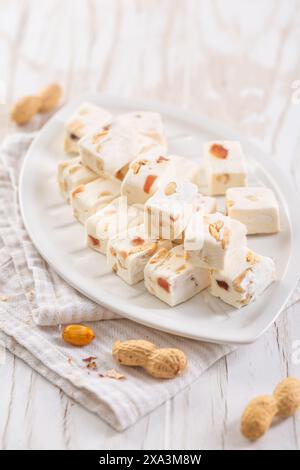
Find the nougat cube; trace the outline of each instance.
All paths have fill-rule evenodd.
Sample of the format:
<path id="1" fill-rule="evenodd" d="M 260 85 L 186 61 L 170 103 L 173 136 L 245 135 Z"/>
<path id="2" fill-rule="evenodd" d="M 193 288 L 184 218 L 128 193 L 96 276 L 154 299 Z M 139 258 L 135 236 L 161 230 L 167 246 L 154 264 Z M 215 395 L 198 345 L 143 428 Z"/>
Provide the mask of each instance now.
<path id="1" fill-rule="evenodd" d="M 174 168 L 172 164 L 171 157 L 168 157 L 164 154 L 160 153 L 158 148 L 158 151 L 149 153 L 135 160 L 129 165 L 129 169 L 122 183 L 121 190 L 121 194 L 127 197 L 128 204 L 138 203 L 143 204 L 152 196 L 155 194 L 166 177 L 171 176 L 174 171 Z"/>
<path id="2" fill-rule="evenodd" d="M 146 153 L 157 148 L 164 150 L 157 142 L 139 133 L 134 128 L 121 127 L 113 124 L 106 130 L 101 129 L 97 132 L 88 135 L 79 142 L 80 155 L 84 164 L 100 176 L 114 177 L 122 182 L 128 170 L 130 163 L 134 160 L 141 157 Z"/>
<path id="3" fill-rule="evenodd" d="M 145 278 L 145 286 L 150 293 L 158 298 L 172 307 L 186 301 L 202 291 L 210 285 L 210 270 L 194 266 L 193 264 L 186 260 L 184 248 L 180 245 L 175 247 L 169 251 L 163 248 L 158 251 L 148 262 L 145 268 L 144 274 Z"/>
<path id="4" fill-rule="evenodd" d="M 85 224 L 86 245 L 95 250 L 105 255 L 106 255 L 108 241 L 129 229 L 135 226 L 141 225 L 143 222 L 143 206 L 137 204 L 128 206 L 125 199 L 121 197 L 116 199 L 111 203 L 107 205 L 90 217 L 87 220 Z"/>
<path id="5" fill-rule="evenodd" d="M 107 258 L 108 266 L 129 285 L 133 285 L 143 280 L 144 278 L 144 269 L 149 259 L 161 248 L 171 249 L 173 244 L 168 240 L 163 240 L 149 239 L 146 234 L 144 226 L 143 224 L 130 230 L 123 236 L 121 233 L 119 236 L 109 240 L 107 246 Z"/>
<path id="6" fill-rule="evenodd" d="M 90 133 L 96 128 L 103 128 L 111 122 L 112 118 L 112 114 L 104 109 L 91 103 L 85 102 L 77 108 L 67 122 L 65 126 L 64 145 L 64 149 L 66 153 L 78 154 L 79 152 L 78 143 L 81 138 Z"/>
<path id="7" fill-rule="evenodd" d="M 186 257 L 196 266 L 219 270 L 223 269 L 235 249 L 245 247 L 247 242 L 246 237 L 246 228 L 243 224 L 220 213 L 206 214 L 202 215 L 200 210 L 199 215 L 201 219 L 197 226 L 197 236 L 195 245 L 193 246 L 190 239 L 188 245 L 185 239 Z"/>
<path id="8" fill-rule="evenodd" d="M 224 270 L 212 272 L 212 278 L 210 291 L 213 296 L 221 298 L 225 302 L 237 308 L 240 308 L 252 302 L 276 279 L 276 269 L 274 261 L 271 258 L 257 254 L 245 247 L 244 247 L 231 258 L 231 262 L 226 264 Z"/>
<path id="9" fill-rule="evenodd" d="M 226 207 L 228 215 L 244 224 L 247 228 L 247 234 L 264 234 L 277 233 L 280 229 L 280 220 L 278 203 L 273 191 L 271 189 L 264 187 L 239 187 L 226 190 Z"/>
<path id="10" fill-rule="evenodd" d="M 215 141 L 213 142 L 208 142 L 204 144 L 204 160 L 207 182 L 208 193 L 211 195 L 224 195 L 228 188 L 246 186 L 247 182 L 247 174 L 244 155 L 240 143 L 236 141 Z"/>
<path id="11" fill-rule="evenodd" d="M 177 178 L 168 182 L 164 182 L 156 193 L 149 199 L 145 202 L 145 224 L 146 232 L 149 237 L 173 240 L 179 239 L 188 222 L 193 210 L 193 206 L 196 198 L 197 190 L 197 186 L 189 182 L 180 182 Z"/>
<path id="12" fill-rule="evenodd" d="M 143 111 L 139 112 L 131 112 L 122 114 L 117 117 L 115 121 L 117 126 L 118 125 L 123 127 L 135 129 L 138 133 L 143 135 L 150 139 L 155 141 L 162 146 L 166 147 L 166 140 L 163 122 L 160 114 L 156 112 Z"/>
<path id="13" fill-rule="evenodd" d="M 104 178 L 98 178 L 87 184 L 78 186 L 71 192 L 70 197 L 71 205 L 73 212 L 73 217 L 83 224 L 87 219 L 89 217 L 102 208 L 111 202 L 120 195 L 120 183 L 114 179 Z"/>
<path id="14" fill-rule="evenodd" d="M 89 183 L 99 177 L 96 174 L 83 164 L 80 157 L 75 157 L 58 163 L 57 177 L 59 189 L 64 199 L 68 202 L 70 198 L 70 194 L 74 189 L 80 185 Z"/>

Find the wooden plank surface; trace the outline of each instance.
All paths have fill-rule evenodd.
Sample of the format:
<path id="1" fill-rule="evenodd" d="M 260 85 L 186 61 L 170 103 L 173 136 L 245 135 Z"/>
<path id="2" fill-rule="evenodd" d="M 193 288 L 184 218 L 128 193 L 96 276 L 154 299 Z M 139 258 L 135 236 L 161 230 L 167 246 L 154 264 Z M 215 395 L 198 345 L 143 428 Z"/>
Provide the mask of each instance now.
<path id="1" fill-rule="evenodd" d="M 292 102 L 293 82 L 300 79 L 299 39 L 300 35 L 300 0 L 253 2 L 242 0 L 65 0 L 0 0 L 0 80 L 6 84 L 6 104 L 0 104 L 0 137 L 16 130 L 7 117 L 10 104 L 17 98 L 34 91 L 53 80 L 58 80 L 64 87 L 66 100 L 91 90 L 116 95 L 170 102 L 220 120 L 255 140 L 287 170 L 299 152 L 300 136 L 300 105 Z M 243 347 L 214 366 L 191 387 L 125 432 L 117 433 L 95 416 L 74 403 L 23 363 L 9 354 L 4 365 L 0 367 L 0 449 L 47 448 L 72 449 L 124 449 L 128 448 L 155 449 L 219 449 L 244 448 L 271 449 L 275 448 L 298 449 L 300 445 L 300 415 L 277 425 L 259 442 L 250 445 L 239 433 L 240 414 L 246 402 L 257 394 L 270 393 L 277 381 L 288 374 L 300 375 L 300 367 L 294 352 L 300 338 L 299 305 L 295 304 L 289 315 L 283 314 L 278 322 L 255 344 Z M 38 128 L 42 122 L 37 118 L 26 130 Z"/>

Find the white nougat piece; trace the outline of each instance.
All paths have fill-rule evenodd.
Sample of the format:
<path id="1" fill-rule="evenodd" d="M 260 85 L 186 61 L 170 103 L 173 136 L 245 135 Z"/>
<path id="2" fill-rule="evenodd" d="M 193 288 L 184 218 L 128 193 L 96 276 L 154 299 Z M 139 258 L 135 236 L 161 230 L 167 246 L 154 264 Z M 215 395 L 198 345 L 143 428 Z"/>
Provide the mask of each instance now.
<path id="1" fill-rule="evenodd" d="M 224 268 L 229 259 L 233 256 L 233 252 L 238 248 L 246 247 L 246 228 L 243 224 L 220 213 L 204 214 L 202 220 L 204 225 L 198 224 L 201 229 L 198 229 L 196 241 L 194 248 L 191 242 L 191 236 L 188 240 L 189 242 L 186 246 L 186 250 L 187 258 L 196 266 L 220 270 Z M 201 211 L 199 215 L 201 218 Z"/>
<path id="2" fill-rule="evenodd" d="M 63 198 L 69 201 L 71 191 L 80 185 L 89 183 L 97 178 L 98 176 L 82 163 L 80 157 L 76 157 L 60 162 L 59 161 L 57 175 L 58 185 Z"/>
<path id="3" fill-rule="evenodd" d="M 195 200 L 194 204 L 194 208 L 188 223 L 184 231 L 182 236 L 182 240 L 184 243 L 185 250 L 201 250 L 203 246 L 204 240 L 204 225 L 203 218 L 205 214 L 215 213 L 217 209 L 217 203 L 215 198 L 207 196 L 204 196 L 198 193 Z"/>
<path id="4" fill-rule="evenodd" d="M 177 179 L 173 181 L 165 182 L 157 192 L 149 199 L 145 202 L 145 225 L 148 236 L 152 238 L 160 238 L 172 240 L 178 239 L 183 232 L 188 222 L 193 210 L 193 206 L 197 192 L 197 186 L 189 182 L 180 183 Z"/>
<path id="5" fill-rule="evenodd" d="M 173 248 L 169 251 L 163 248 L 156 253 L 149 261 L 145 268 L 144 274 L 145 278 L 145 285 L 149 292 L 171 306 L 177 305 L 191 298 L 210 285 L 210 270 L 197 267 L 185 259 L 185 254 L 183 246 L 181 245 Z"/>
<path id="6" fill-rule="evenodd" d="M 159 153 L 159 149 L 154 154 L 148 155 L 148 154 L 135 160 L 130 164 L 129 169 L 122 183 L 121 190 L 121 194 L 127 197 L 128 204 L 138 203 L 143 204 L 157 191 L 166 177 L 171 177 L 173 172 L 175 173 L 171 158 Z"/>
<path id="7" fill-rule="evenodd" d="M 107 261 L 110 268 L 126 282 L 131 285 L 138 283 L 144 278 L 144 269 L 151 256 L 156 253 L 157 250 L 161 248 L 171 249 L 172 245 L 170 241 L 166 240 L 157 240 L 149 239 L 145 233 L 144 225 L 143 224 L 128 230 L 124 237 L 120 234 L 117 238 L 110 239 L 107 246 Z"/>
<path id="8" fill-rule="evenodd" d="M 87 184 L 78 186 L 71 192 L 70 199 L 74 218 L 83 223 L 92 215 L 103 207 L 111 202 L 120 195 L 120 183 L 114 179 L 104 178 L 98 178 Z"/>
<path id="9" fill-rule="evenodd" d="M 134 129 L 139 133 L 155 141 L 162 146 L 166 147 L 166 140 L 162 118 L 160 114 L 156 112 L 149 112 L 132 112 L 126 113 L 119 115 L 116 119 L 116 124 L 125 127 Z"/>
<path id="10" fill-rule="evenodd" d="M 243 152 L 240 143 L 235 141 L 218 141 L 214 142 L 208 142 L 204 144 L 204 161 L 207 181 L 208 193 L 211 195 L 224 195 L 228 188 L 239 186 L 246 186 L 247 182 L 246 167 Z"/>
<path id="11" fill-rule="evenodd" d="M 240 250 L 236 257 L 231 257 L 231 262 L 226 265 L 223 271 L 212 271 L 212 279 L 210 292 L 213 295 L 220 298 L 225 302 L 237 308 L 247 305 L 258 297 L 276 278 L 276 271 L 274 262 L 271 258 L 259 255 L 250 250 L 246 246 Z"/>
<path id="12" fill-rule="evenodd" d="M 231 217 L 243 223 L 247 228 L 247 234 L 260 234 L 277 233 L 280 229 L 280 220 L 278 203 L 272 190 L 265 187 L 241 187 L 228 189 L 226 193 L 226 202 L 227 214 Z"/>
<path id="13" fill-rule="evenodd" d="M 196 162 L 198 164 L 199 170 L 197 174 L 197 178 L 195 182 L 197 184 L 199 192 L 203 194 L 204 195 L 209 195 L 208 185 L 207 183 L 206 166 L 204 158 L 203 158 Z"/>
<path id="14" fill-rule="evenodd" d="M 199 193 L 197 193 L 195 201 L 195 208 L 202 208 L 204 213 L 205 214 L 209 214 L 217 212 L 217 202 L 216 198 L 208 196 L 205 196 Z"/>
<path id="15" fill-rule="evenodd" d="M 73 114 L 67 122 L 65 126 L 64 149 L 66 153 L 72 153 L 79 154 L 78 143 L 81 138 L 90 133 L 96 128 L 98 129 L 106 126 L 112 121 L 112 114 L 104 109 L 91 103 L 85 102 L 75 110 Z"/>
<path id="16" fill-rule="evenodd" d="M 100 130 L 87 136 L 80 141 L 79 145 L 80 153 L 83 163 L 90 168 L 100 176 L 112 176 L 122 181 L 127 173 L 130 162 L 140 157 L 145 153 L 154 149 L 159 146 L 159 149 L 165 150 L 157 142 L 150 138 L 138 133 L 134 128 L 121 127 L 114 124 L 107 130 Z"/>
<path id="17" fill-rule="evenodd" d="M 143 222 L 143 206 L 137 204 L 128 206 L 121 196 L 87 219 L 85 226 L 86 240 L 86 244 L 93 249 L 105 255 L 106 255 L 108 241 L 129 229 L 135 226 L 141 225 Z"/>
<path id="18" fill-rule="evenodd" d="M 201 173 L 202 171 L 201 166 L 192 160 L 181 156 L 176 155 L 172 155 L 172 161 L 175 168 L 175 173 L 176 177 L 180 180 L 185 180 L 193 183 L 198 186 L 201 178 Z"/>

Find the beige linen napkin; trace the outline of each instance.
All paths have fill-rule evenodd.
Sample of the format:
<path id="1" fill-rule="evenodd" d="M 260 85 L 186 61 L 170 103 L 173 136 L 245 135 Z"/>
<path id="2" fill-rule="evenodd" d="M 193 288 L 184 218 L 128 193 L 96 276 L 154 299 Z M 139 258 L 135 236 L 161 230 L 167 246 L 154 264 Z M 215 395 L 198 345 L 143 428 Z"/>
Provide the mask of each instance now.
<path id="1" fill-rule="evenodd" d="M 18 200 L 18 176 L 23 157 L 34 135 L 18 134 L 5 139 L 0 152 L 0 341 L 11 351 L 81 404 L 98 415 L 118 430 L 123 430 L 189 385 L 217 360 L 234 349 L 230 346 L 202 343 L 162 333 L 123 319 L 86 299 L 63 281 L 47 264 L 40 256 L 31 242 L 22 223 Z M 140 369 L 117 367 L 111 358 L 111 349 L 115 340 L 123 339 L 142 338 L 147 339 L 162 347 L 179 347 L 188 355 L 189 369 L 180 377 L 168 381 L 156 380 L 148 376 Z M 96 340 L 82 350 L 68 345 L 61 340 L 61 323 L 82 322 L 94 321 L 92 326 L 96 334 Z M 106 371 L 115 368 L 126 376 L 121 380 L 104 377 Z M 97 356 L 97 369 L 93 370 L 87 368 L 83 360 L 90 356 Z M 299 289 L 292 300 L 299 298 Z"/>

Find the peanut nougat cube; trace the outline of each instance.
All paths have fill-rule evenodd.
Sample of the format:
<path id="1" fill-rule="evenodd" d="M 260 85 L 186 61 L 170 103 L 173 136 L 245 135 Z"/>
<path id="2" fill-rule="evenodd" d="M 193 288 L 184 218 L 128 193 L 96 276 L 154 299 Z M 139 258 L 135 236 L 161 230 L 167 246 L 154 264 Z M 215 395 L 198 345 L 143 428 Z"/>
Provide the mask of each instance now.
<path id="1" fill-rule="evenodd" d="M 154 152 L 148 153 L 130 163 L 129 169 L 122 183 L 121 190 L 121 194 L 127 197 L 128 204 L 138 203 L 143 204 L 157 191 L 166 177 L 171 175 L 175 171 L 170 157 L 168 157 L 164 154 L 159 152 L 160 148 Z"/>
<path id="2" fill-rule="evenodd" d="M 151 256 L 156 253 L 157 250 L 161 248 L 171 249 L 173 244 L 168 240 L 160 240 L 150 239 L 146 236 L 144 225 L 141 225 L 128 230 L 128 231 L 124 236 L 121 234 L 117 237 L 110 239 L 107 245 L 107 261 L 110 268 L 126 282 L 131 285 L 135 284 L 144 279 L 144 268 Z"/>
<path id="3" fill-rule="evenodd" d="M 145 285 L 149 292 L 168 304 L 174 306 L 187 300 L 197 294 L 210 285 L 210 270 L 196 267 L 186 259 L 184 249 L 182 245 L 173 248 L 169 251 L 163 248 L 158 251 L 148 262 L 145 268 L 144 274 L 145 278 Z"/>
<path id="4" fill-rule="evenodd" d="M 208 142 L 204 144 L 204 158 L 208 190 L 210 195 L 224 195 L 228 188 L 239 186 L 245 186 L 247 182 L 246 167 L 243 152 L 240 143 L 235 141 L 216 141 L 214 142 Z"/>
<path id="5" fill-rule="evenodd" d="M 108 240 L 113 238 L 124 232 L 132 227 L 143 224 L 143 206 L 137 204 L 128 206 L 125 199 L 121 197 L 116 199 L 111 203 L 106 206 L 87 219 L 85 226 L 86 240 L 86 244 L 93 249 L 105 255 L 107 251 L 107 246 Z"/>
<path id="6" fill-rule="evenodd" d="M 230 258 L 230 262 L 226 264 L 224 270 L 212 272 L 212 279 L 210 291 L 212 295 L 220 298 L 225 302 L 237 308 L 247 305 L 258 297 L 276 278 L 276 271 L 274 262 L 271 258 L 259 255 L 250 250 L 246 246 L 238 251 L 236 255 Z"/>
<path id="7" fill-rule="evenodd" d="M 197 191 L 197 186 L 189 182 L 180 182 L 176 179 L 163 183 L 158 191 L 149 199 L 145 202 L 145 225 L 147 236 L 154 238 L 160 238 L 172 240 L 178 239 L 184 230 L 192 213 Z"/>
<path id="8" fill-rule="evenodd" d="M 247 234 L 262 234 L 275 233 L 280 230 L 279 206 L 275 196 L 271 189 L 264 187 L 241 187 L 239 188 L 231 188 L 226 191 L 226 202 L 227 214 L 231 217 L 243 223 L 247 228 Z"/>
<path id="9" fill-rule="evenodd" d="M 186 257 L 196 266 L 220 270 L 223 269 L 234 250 L 246 246 L 246 228 L 243 224 L 220 213 L 206 214 L 202 215 L 200 210 L 199 217 L 202 218 L 197 226 L 195 245 L 193 247 L 191 237 L 186 239 L 190 242 L 185 241 Z"/>
<path id="10" fill-rule="evenodd" d="M 160 114 L 156 112 L 151 112 L 145 111 L 139 112 L 131 112 L 122 114 L 117 117 L 115 121 L 116 125 L 124 127 L 131 128 L 135 129 L 138 133 L 143 135 L 150 139 L 155 141 L 162 146 L 166 147 L 166 140 L 164 128 L 162 118 Z"/>
<path id="11" fill-rule="evenodd" d="M 112 121 L 112 114 L 104 109 L 91 103 L 85 102 L 76 109 L 73 114 L 67 122 L 65 126 L 64 149 L 66 153 L 72 153 L 79 154 L 78 143 L 81 138 L 90 133 L 96 128 L 98 129 L 106 126 Z"/>
<path id="12" fill-rule="evenodd" d="M 70 199 L 74 218 L 83 223 L 93 214 L 111 202 L 120 195 L 120 184 L 117 180 L 106 178 L 98 178 L 87 184 L 78 186 L 71 192 Z"/>
<path id="13" fill-rule="evenodd" d="M 96 174 L 83 164 L 80 157 L 76 157 L 60 162 L 59 161 L 57 175 L 58 185 L 63 198 L 69 201 L 71 191 L 81 184 L 86 184 L 96 179 L 99 176 Z"/>
<path id="14" fill-rule="evenodd" d="M 139 133 L 133 128 L 122 127 L 113 123 L 107 130 L 99 129 L 99 131 L 88 135 L 79 142 L 80 153 L 83 163 L 100 176 L 105 176 L 114 177 L 122 181 L 127 173 L 130 162 L 143 156 L 143 154 L 156 148 L 159 147 L 160 151 L 165 151 L 165 148 L 160 145 L 154 140 Z"/>

